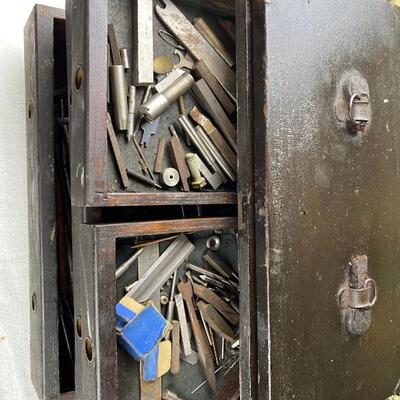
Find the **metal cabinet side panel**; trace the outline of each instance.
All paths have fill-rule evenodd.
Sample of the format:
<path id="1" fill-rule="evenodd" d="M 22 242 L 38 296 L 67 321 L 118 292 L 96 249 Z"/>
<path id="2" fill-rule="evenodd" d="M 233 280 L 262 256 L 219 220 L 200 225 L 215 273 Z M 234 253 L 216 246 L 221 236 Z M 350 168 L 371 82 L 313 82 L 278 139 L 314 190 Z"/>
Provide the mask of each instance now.
<path id="1" fill-rule="evenodd" d="M 400 21 L 389 3 L 379 0 L 368 1 L 302 2 L 288 0 L 284 2 L 272 1 L 257 28 L 266 34 L 259 40 L 265 48 L 266 64 L 261 63 L 261 80 L 265 80 L 263 105 L 259 102 L 259 121 L 266 120 L 267 126 L 258 139 L 264 143 L 256 171 L 268 170 L 262 181 L 267 189 L 260 189 L 257 215 L 265 215 L 258 223 L 259 231 L 264 233 L 264 248 L 259 251 L 259 279 L 265 292 L 258 294 L 263 301 L 260 305 L 259 332 L 259 358 L 261 367 L 259 397 L 277 400 L 291 398 L 308 399 L 345 400 L 366 398 L 380 400 L 391 396 L 400 377 L 398 337 L 400 333 L 398 318 L 400 310 L 399 230 L 400 216 L 400 142 L 398 131 L 400 116 L 398 110 L 400 87 L 398 68 L 400 61 Z M 362 336 L 349 336 L 341 326 L 337 296 L 350 256 L 365 253 L 369 259 L 369 275 L 378 282 L 379 299 L 372 312 L 371 328 Z M 372 107 L 372 121 L 369 131 L 361 141 L 339 128 L 335 117 L 334 106 L 337 86 L 344 73 L 357 69 L 366 78 L 370 86 Z M 270 331 L 270 346 L 264 346 L 267 340 Z"/>
<path id="2" fill-rule="evenodd" d="M 53 68 L 54 18 L 65 18 L 62 10 L 41 6 L 35 6 L 26 24 L 24 33 L 25 47 L 26 126 L 27 142 L 29 239 L 31 316 L 30 317 L 30 336 L 31 378 L 40 399 L 57 399 L 59 395 L 59 363 L 57 270 L 55 222 L 54 154 L 53 129 Z"/>

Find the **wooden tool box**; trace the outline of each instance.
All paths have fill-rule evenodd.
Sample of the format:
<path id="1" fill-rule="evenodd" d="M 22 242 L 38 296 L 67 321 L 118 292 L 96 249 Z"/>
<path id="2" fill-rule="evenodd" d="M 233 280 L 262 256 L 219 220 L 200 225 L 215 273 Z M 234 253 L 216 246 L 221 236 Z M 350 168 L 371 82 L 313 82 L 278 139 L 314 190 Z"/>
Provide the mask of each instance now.
<path id="1" fill-rule="evenodd" d="M 132 180 L 126 190 L 122 185 L 112 152 L 108 144 L 106 126 L 106 113 L 110 106 L 108 102 L 107 71 L 107 41 L 108 25 L 112 24 L 120 47 L 126 47 L 132 57 L 132 9 L 130 1 L 90 2 L 69 1 L 67 5 L 71 39 L 69 46 L 71 57 L 70 83 L 71 117 L 70 121 L 71 141 L 71 175 L 72 203 L 74 207 L 90 209 L 89 223 L 93 212 L 95 224 L 76 229 L 85 238 L 84 231 L 102 235 L 103 225 L 95 225 L 106 220 L 125 223 L 110 226 L 114 231 L 110 239 L 106 233 L 102 240 L 110 259 L 107 263 L 115 260 L 115 242 L 118 237 L 136 236 L 153 235 L 170 232 L 211 232 L 216 229 L 237 229 L 237 186 L 242 191 L 241 200 L 247 197 L 247 174 L 252 175 L 243 163 L 239 170 L 237 184 L 227 185 L 215 191 L 210 188 L 200 192 L 183 192 L 178 189 L 162 190 L 154 189 Z M 107 293 L 93 299 L 92 287 L 75 286 L 75 313 L 81 315 L 88 327 L 85 335 L 89 334 L 96 353 L 90 362 L 87 357 L 84 340 L 78 340 L 76 350 L 76 393 L 79 398 L 127 399 L 133 396 L 139 398 L 140 385 L 127 384 L 126 362 L 117 357 L 115 338 L 112 334 L 115 322 L 113 306 L 116 297 L 110 297 L 115 291 L 112 269 L 101 267 L 102 254 L 91 255 L 91 263 L 98 265 L 92 273 L 92 278 L 100 288 L 108 281 Z M 255 343 L 255 314 L 251 286 L 255 282 L 249 277 L 254 273 L 249 265 L 248 253 L 252 251 L 247 229 L 247 220 L 241 224 L 242 234 L 234 251 L 234 262 L 240 265 L 241 296 L 240 313 L 242 317 L 240 331 L 245 334 L 241 338 L 242 396 L 250 396 L 256 374 L 255 359 L 252 355 Z M 234 21 L 235 9 L 227 2 L 222 2 L 218 5 L 212 2 L 203 8 L 199 2 L 182 2 L 177 5 L 188 17 L 203 16 L 216 25 L 221 16 Z M 179 116 L 177 101 L 162 116 L 157 133 L 143 150 L 151 167 L 154 163 L 158 140 L 163 137 L 168 140 L 170 134 L 167 127 Z M 200 369 L 195 367 L 174 378 L 170 389 L 185 398 L 204 377 Z M 125 134 L 116 134 L 126 165 L 140 173 L 137 152 L 132 143 L 126 144 Z M 173 49 L 158 36 L 158 31 L 165 28 L 154 15 L 154 58 L 166 54 L 173 54 Z M 74 254 L 74 280 L 84 283 L 78 260 L 84 255 Z M 243 152 L 249 138 L 243 129 L 238 157 L 247 160 Z M 209 388 L 203 387 L 192 398 L 209 398 L 213 395 Z M 188 111 L 197 103 L 189 93 L 183 98 Z M 248 94 L 244 86 L 239 88 L 240 102 L 245 107 Z M 97 248 L 98 240 L 90 233 L 86 247 Z M 243 49 L 243 60 L 238 66 L 243 72 L 248 71 Z M 244 109 L 239 119 L 245 129 L 247 120 Z M 241 210 L 244 214 L 251 206 L 245 204 Z M 168 377 L 163 379 L 163 386 L 167 388 Z M 129 71 L 126 75 L 128 86 L 131 79 Z M 244 20 L 245 10 L 238 9 Z M 133 222 L 139 218 L 150 222 Z M 160 224 L 156 219 L 169 219 Z M 87 298 L 95 303 L 88 305 Z M 143 233 L 136 226 L 143 226 Z"/>
<path id="2" fill-rule="evenodd" d="M 64 92 L 63 114 L 58 113 L 60 98 L 52 110 L 58 126 L 68 116 L 69 129 L 68 142 L 53 140 L 49 113 L 54 82 L 45 81 L 33 60 L 43 60 L 43 53 L 36 51 L 31 32 L 44 21 L 47 37 L 54 41 L 52 21 L 60 15 L 28 21 L 26 40 L 28 152 L 32 172 L 45 162 L 54 162 L 43 149 L 55 142 L 55 159 L 69 160 L 64 182 L 70 181 L 70 213 L 62 195 L 59 200 L 71 227 L 73 263 L 60 271 L 72 271 L 74 312 L 74 398 L 96 400 L 161 398 L 159 385 L 142 391 L 138 364 L 117 346 L 115 331 L 115 304 L 124 293 L 124 286 L 137 278 L 134 266 L 120 281 L 115 279 L 115 267 L 130 255 L 135 244 L 183 233 L 200 246 L 216 230 L 228 247 L 220 250 L 238 268 L 240 283 L 240 375 L 216 377 L 223 390 L 213 394 L 207 384 L 192 395 L 192 391 L 204 378 L 200 367 L 183 366 L 182 374 L 163 376 L 162 385 L 185 399 L 237 399 L 234 382 L 240 382 L 240 398 L 282 400 L 289 398 L 343 400 L 367 398 L 384 399 L 399 393 L 398 350 L 399 322 L 399 256 L 398 121 L 400 22 L 397 8 L 385 0 L 363 1 L 309 2 L 184 0 L 173 2 L 190 19 L 201 16 L 214 27 L 220 17 L 236 25 L 236 63 L 237 115 L 231 119 L 237 128 L 237 183 L 222 185 L 220 189 L 184 192 L 178 189 L 157 190 L 134 180 L 124 189 L 107 137 L 107 112 L 110 108 L 107 72 L 110 64 L 107 46 L 108 24 L 112 24 L 119 44 L 132 57 L 132 2 L 127 0 L 66 0 L 66 42 L 67 88 Z M 54 185 L 54 178 L 41 174 L 41 181 L 30 179 L 31 238 L 32 358 L 43 367 L 32 375 L 40 398 L 56 398 L 60 395 L 58 366 L 55 355 L 62 346 L 57 340 L 59 311 L 54 307 L 57 260 L 54 244 L 45 240 L 53 230 L 56 199 L 45 191 Z M 144 151 L 152 168 L 159 138 L 169 139 L 168 126 L 180 115 L 176 101 L 163 116 L 156 135 L 152 136 Z M 127 166 L 140 173 L 135 147 L 117 132 L 117 139 Z M 173 48 L 159 38 L 158 31 L 166 28 L 154 17 L 154 57 L 173 52 Z M 187 93 L 184 104 L 190 110 L 197 100 Z M 55 47 L 45 44 L 49 58 Z"/>

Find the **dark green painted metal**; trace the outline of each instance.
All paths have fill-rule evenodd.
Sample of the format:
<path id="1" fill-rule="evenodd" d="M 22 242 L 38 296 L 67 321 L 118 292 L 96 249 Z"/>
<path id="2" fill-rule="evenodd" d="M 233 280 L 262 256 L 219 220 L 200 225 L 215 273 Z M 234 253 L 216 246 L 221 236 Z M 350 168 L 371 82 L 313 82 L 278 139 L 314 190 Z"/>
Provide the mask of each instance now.
<path id="1" fill-rule="evenodd" d="M 255 89 L 255 132 L 257 243 L 258 284 L 259 398 L 276 400 L 297 399 L 351 400 L 362 399 L 380 400 L 390 396 L 399 380 L 400 294 L 400 232 L 400 160 L 399 111 L 400 81 L 398 75 L 400 60 L 400 20 L 390 4 L 382 0 L 352 0 L 324 1 L 272 0 L 271 4 L 258 0 L 253 2 L 254 24 L 254 45 L 259 87 Z M 336 294 L 344 278 L 344 268 L 354 254 L 367 254 L 369 261 L 369 275 L 376 280 L 379 290 L 378 303 L 374 306 L 371 328 L 361 337 L 350 337 L 341 326 Z M 343 75 L 355 69 L 367 79 L 371 91 L 372 120 L 368 133 L 361 139 L 350 135 L 338 125 L 334 112 L 334 102 L 337 86 Z"/>

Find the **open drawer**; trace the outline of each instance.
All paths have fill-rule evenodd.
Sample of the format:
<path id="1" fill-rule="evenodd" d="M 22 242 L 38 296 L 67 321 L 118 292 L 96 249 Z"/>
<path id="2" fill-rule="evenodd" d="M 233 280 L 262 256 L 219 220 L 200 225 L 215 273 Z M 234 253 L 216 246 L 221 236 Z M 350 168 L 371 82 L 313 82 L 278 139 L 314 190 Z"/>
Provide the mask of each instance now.
<path id="1" fill-rule="evenodd" d="M 235 55 L 235 16 L 234 1 L 180 1 L 163 8 L 158 1 L 139 1 L 134 8 L 130 0 L 86 1 L 69 0 L 66 5 L 71 11 L 70 33 L 71 43 L 70 87 L 72 150 L 72 201 L 75 206 L 110 206 L 186 204 L 236 204 L 238 148 L 237 137 L 241 135 L 237 128 L 237 112 L 238 106 L 235 69 L 242 61 Z M 212 36 L 211 40 L 221 41 L 223 58 L 191 23 Z M 194 157 L 194 172 L 200 164 L 201 179 L 187 167 L 186 154 L 196 154 L 199 158 Z M 176 43 L 170 36 L 171 32 L 178 37 L 174 22 L 188 30 Z M 148 88 L 151 98 L 142 105 Z M 130 113 L 128 104 L 132 98 L 135 104 Z M 178 105 L 180 93 L 184 109 Z M 129 69 L 124 69 L 123 62 L 128 62 Z M 160 102 L 163 113 L 158 118 Z"/>
<path id="2" fill-rule="evenodd" d="M 196 271 L 196 266 L 204 266 L 203 254 L 211 252 L 231 266 L 234 294 L 225 293 L 225 301 L 231 301 L 229 308 L 234 310 L 235 320 L 230 319 L 229 323 L 235 335 L 235 339 L 225 343 L 225 355 L 219 362 L 222 368 L 216 373 L 217 385 L 216 398 L 238 398 L 240 388 L 239 365 L 246 362 L 245 354 L 249 352 L 251 331 L 250 306 L 245 290 L 238 303 L 239 280 L 246 283 L 249 279 L 249 271 L 246 265 L 238 265 L 237 218 L 204 218 L 116 224 L 74 224 L 74 235 L 77 244 L 74 249 L 74 289 L 76 332 L 76 398 L 89 400 L 114 399 L 160 399 L 161 390 L 169 389 L 183 398 L 210 399 L 214 395 L 207 383 L 195 390 L 206 378 L 200 361 L 195 366 L 181 360 L 180 372 L 175 374 L 168 373 L 159 380 L 141 383 L 139 376 L 139 362 L 135 360 L 117 343 L 116 324 L 116 304 L 126 297 L 126 287 L 144 276 L 148 268 L 170 252 L 170 261 L 160 266 L 150 282 L 154 295 L 144 294 L 140 289 L 130 296 L 140 301 L 150 298 L 156 308 L 169 300 L 171 289 L 170 275 L 166 271 L 177 259 L 178 282 L 187 278 L 186 273 L 190 270 L 193 286 L 204 287 L 200 279 L 208 280 Z M 117 268 L 141 248 L 142 252 L 125 273 L 116 278 Z M 172 249 L 178 240 L 183 240 L 190 250 Z M 217 358 L 221 358 L 221 338 L 215 335 Z M 197 348 L 196 329 L 192 321 L 192 349 Z M 217 369 L 215 355 L 209 354 L 212 358 L 210 373 Z M 228 393 L 232 389 L 231 397 L 223 397 L 218 390 Z M 166 315 L 168 306 L 161 306 L 161 315 Z M 208 240 L 213 234 L 220 244 Z M 240 333 L 237 319 L 240 306 Z M 240 350 L 236 346 L 236 339 L 240 340 Z M 216 246 L 217 250 L 213 251 L 206 248 Z M 164 283 L 160 292 L 159 280 Z M 205 355 L 199 351 L 199 360 Z"/>

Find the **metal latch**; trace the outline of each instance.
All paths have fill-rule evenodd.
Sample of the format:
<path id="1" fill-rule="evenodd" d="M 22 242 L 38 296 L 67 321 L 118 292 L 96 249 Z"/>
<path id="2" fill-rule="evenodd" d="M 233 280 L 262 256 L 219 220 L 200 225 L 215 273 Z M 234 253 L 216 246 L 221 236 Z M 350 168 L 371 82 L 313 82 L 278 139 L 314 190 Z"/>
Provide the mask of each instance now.
<path id="1" fill-rule="evenodd" d="M 346 279 L 338 294 L 338 300 L 342 313 L 344 325 L 349 333 L 356 335 L 360 335 L 366 332 L 371 324 L 372 314 L 371 308 L 376 304 L 378 294 L 376 282 L 368 276 L 368 259 L 366 255 L 352 257 L 346 272 Z"/>
<path id="2" fill-rule="evenodd" d="M 335 109 L 338 120 L 346 123 L 348 129 L 349 129 L 354 133 L 366 133 L 371 121 L 372 113 L 370 99 L 370 92 L 368 82 L 360 74 L 353 73 L 342 79 L 339 89 Z"/>

